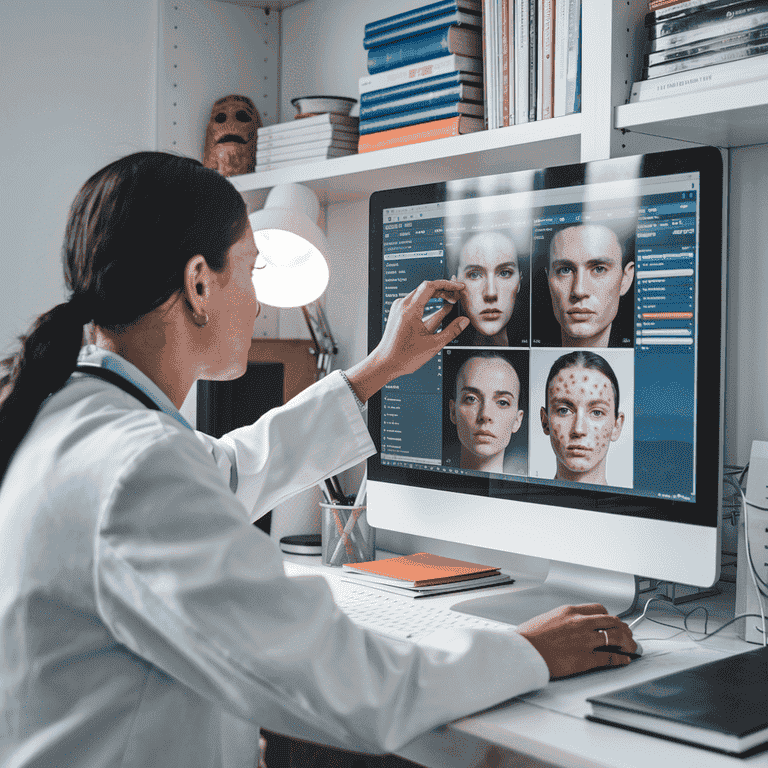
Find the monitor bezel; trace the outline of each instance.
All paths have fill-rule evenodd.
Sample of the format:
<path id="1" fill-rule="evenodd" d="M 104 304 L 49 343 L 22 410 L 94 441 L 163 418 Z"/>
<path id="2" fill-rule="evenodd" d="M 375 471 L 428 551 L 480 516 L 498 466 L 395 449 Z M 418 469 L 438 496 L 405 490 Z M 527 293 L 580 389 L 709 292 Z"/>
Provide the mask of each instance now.
<path id="1" fill-rule="evenodd" d="M 725 312 L 725 259 L 722 246 L 723 190 L 723 163 L 720 151 L 712 146 L 638 155 L 637 163 L 627 162 L 628 157 L 533 169 L 534 189 L 553 189 L 583 184 L 586 177 L 621 179 L 622 169 L 635 166 L 639 171 L 636 177 L 649 178 L 678 173 L 698 172 L 700 176 L 699 217 L 699 266 L 717 265 L 717 269 L 699 269 L 698 325 L 700 339 L 718 339 L 717 345 L 700 345 L 696 368 L 698 385 L 696 415 L 697 424 L 715 422 L 712 430 L 697 430 L 696 461 L 696 502 L 691 502 L 598 490 L 593 486 L 586 488 L 541 485 L 535 481 L 481 477 L 382 464 L 380 459 L 381 439 L 381 392 L 369 400 L 368 425 L 378 453 L 368 460 L 369 479 L 373 481 L 499 499 L 597 512 L 714 528 L 720 525 L 719 500 L 722 468 L 724 326 Z M 457 199 L 457 189 L 472 190 L 479 188 L 462 180 L 460 185 L 444 182 L 379 191 L 371 194 L 369 206 L 369 309 L 368 344 L 371 351 L 382 337 L 381 321 L 383 305 L 382 258 L 382 213 L 384 209 Z M 506 176 L 514 189 L 514 176 L 524 174 L 529 180 L 533 171 L 516 171 L 494 175 L 494 183 L 484 185 L 498 194 Z M 717 434 L 718 446 L 710 445 Z M 714 385 L 701 384 L 715 378 Z M 704 307 L 717 309 L 713 311 L 700 311 Z M 716 375 L 712 377 L 712 367 L 716 364 Z M 465 196 L 477 196 L 473 190 Z"/>

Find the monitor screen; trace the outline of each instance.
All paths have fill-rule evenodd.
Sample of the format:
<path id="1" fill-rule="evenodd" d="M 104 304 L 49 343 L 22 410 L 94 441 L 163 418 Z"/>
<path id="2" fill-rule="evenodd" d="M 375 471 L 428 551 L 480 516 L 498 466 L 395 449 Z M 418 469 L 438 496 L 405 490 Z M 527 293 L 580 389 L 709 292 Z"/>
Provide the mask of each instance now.
<path id="1" fill-rule="evenodd" d="M 373 193 L 370 203 L 369 346 L 379 341 L 393 301 L 431 278 L 456 278 L 466 285 L 446 324 L 459 313 L 471 320 L 466 330 L 416 373 L 391 381 L 370 404 L 369 425 L 380 452 L 369 463 L 373 507 L 395 499 L 399 509 L 382 513 L 381 526 L 547 557 L 547 527 L 553 525 L 552 511 L 572 510 L 562 534 L 574 544 L 584 521 L 574 512 L 596 513 L 620 530 L 622 519 L 647 520 L 718 531 L 721 472 L 723 326 L 722 161 L 716 148 L 692 149 L 438 183 Z M 506 507 L 494 505 L 493 526 L 484 530 L 482 498 L 505 503 L 509 513 L 523 502 L 536 545 L 499 545 Z M 433 499 L 451 497 L 450 532 L 436 515 L 421 512 L 431 490 Z M 645 563 L 622 552 L 606 567 L 652 577 L 654 573 L 631 570 Z M 593 564 L 600 556 L 576 552 L 562 559 Z M 462 533 L 461 506 L 474 521 Z M 707 575 L 720 565 L 712 551 Z"/>

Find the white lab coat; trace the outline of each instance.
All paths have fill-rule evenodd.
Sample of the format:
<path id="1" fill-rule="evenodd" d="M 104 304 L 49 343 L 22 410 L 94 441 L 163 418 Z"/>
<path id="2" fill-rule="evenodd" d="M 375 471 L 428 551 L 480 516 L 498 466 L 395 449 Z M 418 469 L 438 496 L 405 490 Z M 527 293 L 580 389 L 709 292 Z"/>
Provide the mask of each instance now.
<path id="1" fill-rule="evenodd" d="M 218 440 L 194 432 L 154 383 L 123 358 L 86 346 L 80 362 L 114 368 L 149 394 L 163 410 L 153 411 L 110 383 L 78 374 L 46 401 L 11 463 L 0 492 L 0 764 L 6 768 L 26 766 L 116 768 L 254 768 L 258 751 L 258 726 L 349 749 L 391 752 L 425 730 L 546 684 L 547 666 L 529 642 L 517 634 L 461 633 L 450 653 L 383 639 L 355 627 L 336 607 L 322 577 L 286 578 L 277 546 L 250 522 L 295 493 L 370 456 L 375 450 L 349 388 L 338 373 L 328 376 L 284 406 Z"/>

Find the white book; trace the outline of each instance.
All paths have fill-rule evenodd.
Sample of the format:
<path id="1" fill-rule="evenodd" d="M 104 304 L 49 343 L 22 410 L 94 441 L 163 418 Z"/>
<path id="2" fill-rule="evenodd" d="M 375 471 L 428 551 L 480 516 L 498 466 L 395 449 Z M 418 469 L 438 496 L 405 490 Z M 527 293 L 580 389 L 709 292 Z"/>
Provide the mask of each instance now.
<path id="1" fill-rule="evenodd" d="M 368 578 L 364 578 L 347 570 L 343 575 L 342 580 L 378 590 L 415 598 L 465 591 L 504 584 L 512 582 L 511 576 L 500 573 L 485 577 L 463 581 L 417 588 L 402 587 L 392 583 L 383 582 Z"/>
<path id="2" fill-rule="evenodd" d="M 343 127 L 332 125 L 317 127 L 310 126 L 303 130 L 299 130 L 286 133 L 261 135 L 258 136 L 257 147 L 262 148 L 295 144 L 299 142 L 326 140 L 330 143 L 334 140 L 347 141 L 356 141 L 359 135 L 358 128 Z"/>
<path id="3" fill-rule="evenodd" d="M 492 8 L 493 4 L 492 0 L 483 0 L 483 67 L 485 84 L 484 117 L 485 124 L 487 129 L 493 128 L 493 91 L 494 71 L 492 55 Z"/>
<path id="4" fill-rule="evenodd" d="M 747 82 L 763 80 L 768 77 L 768 54 L 749 58 L 726 62 L 690 71 L 676 73 L 654 79 L 634 82 L 630 96 L 630 103 L 677 96 Z"/>
<path id="5" fill-rule="evenodd" d="M 369 74 L 359 78 L 359 93 L 361 94 L 427 78 L 455 71 L 475 73 L 480 74 L 483 70 L 482 59 L 454 54 L 450 54 L 431 60 L 412 64 L 375 74 Z"/>
<path id="6" fill-rule="evenodd" d="M 257 162 L 263 160 L 268 162 L 287 159 L 318 155 L 324 152 L 337 149 L 344 150 L 357 151 L 357 141 L 353 142 L 349 142 L 329 144 L 325 142 L 309 142 L 283 147 L 264 149 L 257 148 L 256 157 Z"/>
<path id="7" fill-rule="evenodd" d="M 528 108 L 529 92 L 529 60 L 528 56 L 529 38 L 529 11 L 528 0 L 514 0 L 515 10 L 515 123 L 520 124 L 529 122 Z"/>
<path id="8" fill-rule="evenodd" d="M 572 4 L 576 0 L 555 0 L 555 30 L 554 53 L 554 79 L 553 116 L 557 117 L 566 115 L 566 82 L 568 47 L 568 18 Z"/>
<path id="9" fill-rule="evenodd" d="M 542 78 L 544 70 L 543 63 L 544 20 L 544 4 L 543 0 L 537 0 L 537 47 L 536 45 L 537 57 L 536 76 L 537 80 L 536 93 L 536 121 L 543 120 L 543 83 Z"/>
<path id="10" fill-rule="evenodd" d="M 508 103 L 507 107 L 509 116 L 509 125 L 514 125 L 515 121 L 515 67 L 514 44 L 515 37 L 514 0 L 508 0 L 508 6 L 507 10 L 508 38 L 507 42 L 508 50 L 508 64 L 507 68 L 508 86 Z"/>
<path id="11" fill-rule="evenodd" d="M 335 157 L 349 154 L 353 154 L 357 152 L 357 146 L 353 147 L 337 147 L 306 149 L 298 149 L 276 154 L 268 151 L 259 156 L 258 153 L 256 159 L 257 163 L 262 162 L 268 163 L 281 162 L 285 160 L 300 159 L 310 157 Z"/>
<path id="12" fill-rule="evenodd" d="M 294 165 L 305 164 L 316 162 L 323 162 L 329 159 L 355 154 L 356 152 L 345 150 L 329 150 L 329 155 L 324 154 L 303 158 L 296 158 L 288 160 L 260 163 L 256 163 L 256 171 L 259 172 L 274 170 Z"/>
<path id="13" fill-rule="evenodd" d="M 575 100 L 578 83 L 578 66 L 580 18 L 581 14 L 581 0 L 569 0 L 567 43 L 566 88 L 565 98 L 566 102 L 566 109 L 565 114 L 573 114 L 575 107 Z"/>
<path id="14" fill-rule="evenodd" d="M 325 113 L 262 127 L 257 130 L 257 139 L 263 136 L 272 135 L 280 133 L 289 133 L 293 131 L 306 129 L 311 126 L 314 127 L 333 124 L 350 126 L 356 129 L 359 123 L 359 118 L 356 116 L 347 116 L 334 113 Z"/>

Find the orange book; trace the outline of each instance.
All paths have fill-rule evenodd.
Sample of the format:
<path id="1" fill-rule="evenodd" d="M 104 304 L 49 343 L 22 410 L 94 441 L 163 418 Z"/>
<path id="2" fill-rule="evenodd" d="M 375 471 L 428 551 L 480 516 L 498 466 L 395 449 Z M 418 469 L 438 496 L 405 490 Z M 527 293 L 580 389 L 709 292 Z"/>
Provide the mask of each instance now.
<path id="1" fill-rule="evenodd" d="M 426 553 L 416 554 L 359 563 L 344 563 L 343 569 L 369 576 L 383 582 L 412 587 L 445 584 L 492 575 L 499 572 L 499 568 L 482 565 Z"/>
<path id="2" fill-rule="evenodd" d="M 424 142 L 440 138 L 474 132 L 483 129 L 483 119 L 460 115 L 373 133 L 360 135 L 358 145 L 358 153 L 366 152 Z"/>
<path id="3" fill-rule="evenodd" d="M 684 3 L 687 0 L 649 0 L 649 11 L 659 10 L 660 9 Z"/>

